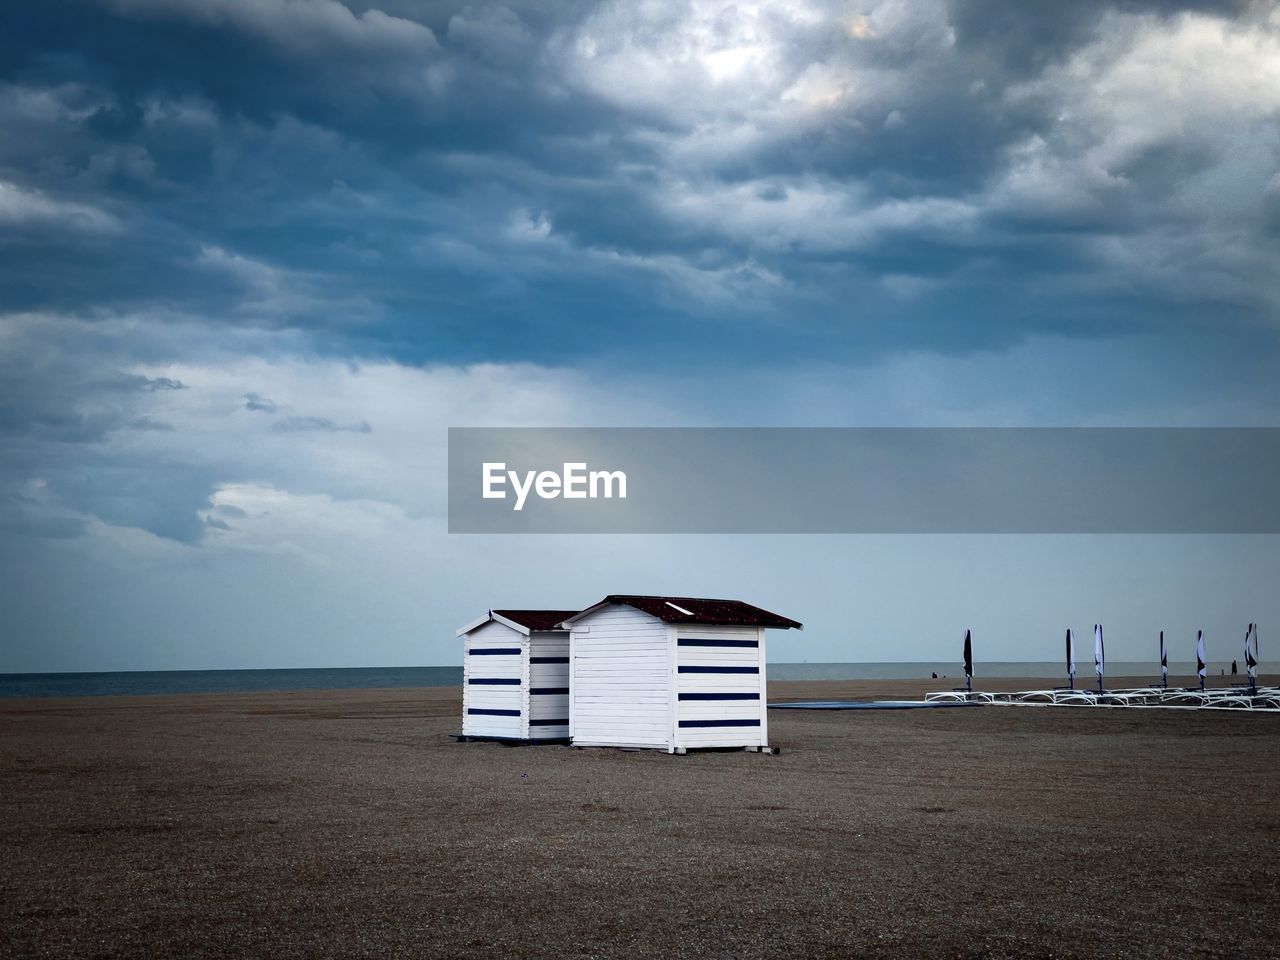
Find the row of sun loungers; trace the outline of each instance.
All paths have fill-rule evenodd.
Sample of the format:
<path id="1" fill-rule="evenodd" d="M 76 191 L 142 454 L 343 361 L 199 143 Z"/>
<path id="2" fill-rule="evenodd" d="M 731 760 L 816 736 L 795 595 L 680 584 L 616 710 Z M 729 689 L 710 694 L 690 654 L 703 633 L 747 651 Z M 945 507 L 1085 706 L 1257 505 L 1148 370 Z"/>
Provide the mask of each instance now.
<path id="1" fill-rule="evenodd" d="M 959 690 L 926 693 L 925 700 L 931 702 L 965 702 L 1007 705 L 1093 706 L 1143 708 L 1182 708 L 1280 711 L 1280 687 L 1177 688 L 1151 687 L 1099 691 L 1083 689 L 1056 688 L 1014 692 L 990 692 Z"/>

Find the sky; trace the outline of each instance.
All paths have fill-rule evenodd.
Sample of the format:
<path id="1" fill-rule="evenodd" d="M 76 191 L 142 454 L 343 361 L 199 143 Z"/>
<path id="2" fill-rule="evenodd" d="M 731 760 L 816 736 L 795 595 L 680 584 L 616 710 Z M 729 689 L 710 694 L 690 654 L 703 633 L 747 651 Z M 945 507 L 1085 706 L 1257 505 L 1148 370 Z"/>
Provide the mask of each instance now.
<path id="1" fill-rule="evenodd" d="M 978 660 L 1054 660 L 1066 625 L 1086 633 L 1100 619 L 1117 658 L 1148 658 L 1162 627 L 1177 660 L 1204 627 L 1214 659 L 1232 657 L 1250 620 L 1280 620 L 1274 581 L 1280 558 L 1276 537 L 450 536 L 445 527 L 445 439 L 448 426 L 1280 425 L 1280 7 L 1258 2 L 895 0 L 860 2 L 342 3 L 332 0 L 57 0 L 0 10 L 0 672 L 460 663 L 454 630 L 492 606 L 570 608 L 619 592 L 741 597 L 806 622 L 806 632 L 775 637 L 771 660 L 950 659 L 969 626 Z"/>

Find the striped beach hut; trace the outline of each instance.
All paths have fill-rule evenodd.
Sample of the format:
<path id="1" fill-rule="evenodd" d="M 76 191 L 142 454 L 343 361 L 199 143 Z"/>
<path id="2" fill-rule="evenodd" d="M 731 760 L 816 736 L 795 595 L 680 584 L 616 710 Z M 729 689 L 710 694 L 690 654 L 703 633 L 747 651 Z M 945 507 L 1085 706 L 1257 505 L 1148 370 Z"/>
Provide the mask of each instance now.
<path id="1" fill-rule="evenodd" d="M 570 630 L 569 733 L 574 745 L 654 748 L 677 754 L 695 748 L 731 747 L 768 748 L 765 631 L 769 629 L 802 629 L 801 623 L 738 600 L 612 594 L 591 607 L 565 619 L 562 625 Z"/>
<path id="2" fill-rule="evenodd" d="M 577 611 L 567 610 L 505 610 L 493 610 L 456 631 L 464 643 L 463 738 L 470 739 L 522 741 L 567 740 L 569 733 L 569 633 L 557 626 Z"/>

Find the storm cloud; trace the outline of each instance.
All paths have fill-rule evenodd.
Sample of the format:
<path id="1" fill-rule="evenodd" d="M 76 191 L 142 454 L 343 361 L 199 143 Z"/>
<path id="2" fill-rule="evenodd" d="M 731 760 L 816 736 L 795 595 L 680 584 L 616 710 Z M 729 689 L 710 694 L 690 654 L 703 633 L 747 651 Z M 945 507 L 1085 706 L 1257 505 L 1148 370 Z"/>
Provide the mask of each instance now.
<path id="1" fill-rule="evenodd" d="M 1262 5 L 878 3 L 853 13 L 846 5 L 806 3 L 754 9 L 707 3 L 565 6 L 555 20 L 533 5 L 352 10 L 336 2 L 121 0 L 79 5 L 29 5 L 9 12 L 0 86 L 0 225 L 10 238 L 0 292 L 12 307 L 83 310 L 160 303 L 232 322 L 322 327 L 367 349 L 419 359 L 577 358 L 609 351 L 639 326 L 655 354 L 677 342 L 723 343 L 743 355 L 803 354 L 805 342 L 850 354 L 950 339 L 945 329 L 963 319 L 967 345 L 1006 343 L 1031 331 L 1201 322 L 1246 323 L 1278 305 L 1275 272 L 1258 269 L 1276 246 L 1279 23 Z M 788 316 L 791 338 L 770 335 L 776 315 Z"/>
<path id="2" fill-rule="evenodd" d="M 87 569 L 113 552 L 188 551 L 195 557 L 276 555 L 273 537 L 327 584 L 347 575 L 340 558 L 352 533 L 426 523 L 437 546 L 443 429 L 478 424 L 1274 423 L 1280 416 L 1280 135 L 1280 15 L 1272 4 L 1240 2 L 922 0 L 596 3 L 341 3 L 336 0 L 85 0 L 7 6 L 0 24 L 0 527 L 25 543 L 9 556 L 18 565 L 51 543 L 60 563 Z"/>

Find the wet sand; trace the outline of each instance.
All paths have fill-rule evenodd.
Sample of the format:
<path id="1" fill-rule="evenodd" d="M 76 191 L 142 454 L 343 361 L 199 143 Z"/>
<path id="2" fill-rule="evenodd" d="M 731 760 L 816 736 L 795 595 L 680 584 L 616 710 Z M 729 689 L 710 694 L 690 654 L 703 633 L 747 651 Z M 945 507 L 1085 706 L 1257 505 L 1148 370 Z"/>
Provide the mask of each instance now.
<path id="1" fill-rule="evenodd" d="M 235 695 L 0 701 L 0 838 L 0 956 L 165 957 L 922 957 L 1275 956 L 1280 953 L 1280 717 L 1210 712 L 987 707 L 907 711 L 771 712 L 770 735 L 782 754 L 710 753 L 673 757 L 658 753 L 457 743 L 458 688 Z M 772 699 L 903 697 L 955 682 L 773 682 Z M 1015 689 L 1056 683 L 1018 680 L 980 684 Z"/>

